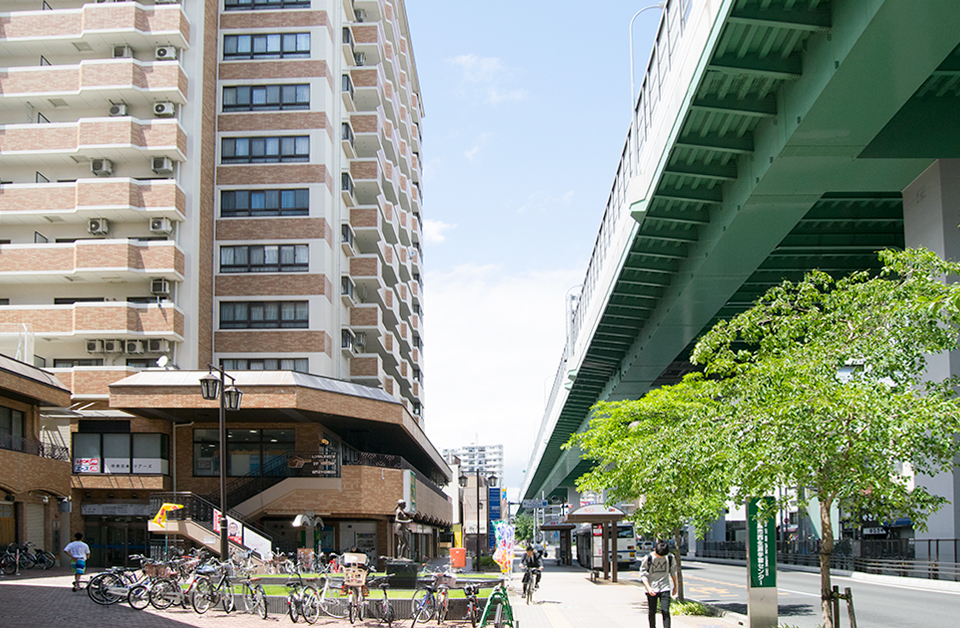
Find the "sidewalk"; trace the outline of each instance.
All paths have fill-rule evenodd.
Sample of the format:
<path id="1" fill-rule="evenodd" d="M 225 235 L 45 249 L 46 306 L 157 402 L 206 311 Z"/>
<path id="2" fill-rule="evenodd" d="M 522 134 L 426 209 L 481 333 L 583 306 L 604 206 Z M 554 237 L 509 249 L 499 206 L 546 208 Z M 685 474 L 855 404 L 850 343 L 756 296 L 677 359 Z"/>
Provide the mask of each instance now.
<path id="1" fill-rule="evenodd" d="M 637 572 L 621 572 L 618 583 L 601 580 L 595 583 L 589 581 L 587 571 L 579 567 L 559 567 L 552 561 L 547 561 L 539 589 L 535 595 L 535 603 L 529 606 L 520 598 L 520 574 L 515 575 L 512 583 L 511 600 L 516 618 L 520 620 L 521 628 L 642 628 L 647 626 L 647 609 L 643 590 L 639 583 Z M 681 616 L 672 617 L 672 626 L 679 628 L 736 628 L 738 623 L 725 618 Z M 657 627 L 661 626 L 662 619 L 658 616 Z"/>

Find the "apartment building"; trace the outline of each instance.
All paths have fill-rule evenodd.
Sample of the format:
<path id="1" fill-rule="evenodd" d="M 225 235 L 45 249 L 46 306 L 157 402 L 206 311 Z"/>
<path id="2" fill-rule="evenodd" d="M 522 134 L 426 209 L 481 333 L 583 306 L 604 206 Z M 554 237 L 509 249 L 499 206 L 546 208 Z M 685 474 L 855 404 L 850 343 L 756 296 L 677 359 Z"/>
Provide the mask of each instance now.
<path id="1" fill-rule="evenodd" d="M 189 468 L 198 445 L 174 446 L 190 430 L 173 428 L 185 418 L 176 412 L 146 418 L 112 403 L 109 385 L 154 369 L 204 371 L 213 363 L 234 374 L 250 371 L 292 372 L 336 384 L 348 398 L 372 387 L 409 417 L 406 437 L 418 443 L 431 476 L 449 471 L 423 436 L 420 148 L 422 104 L 403 0 L 209 0 L 205 2 L 47 0 L 34 7 L 12 0 L 1 0 L 0 71 L 0 351 L 49 370 L 72 391 L 72 411 L 50 419 L 69 423 L 74 461 L 73 489 L 90 517 L 120 516 L 120 528 L 144 520 L 149 492 L 173 489 L 177 450 Z M 336 439 L 360 452 L 361 437 Z M 126 538 L 125 549 L 137 548 L 142 540 Z"/>
<path id="2" fill-rule="evenodd" d="M 456 458 L 460 459 L 460 471 L 465 474 L 474 474 L 478 472 L 483 476 L 494 475 L 502 481 L 503 477 L 503 444 L 497 445 L 469 445 L 456 448 L 449 448 L 443 449 L 443 457 L 449 464 Z"/>

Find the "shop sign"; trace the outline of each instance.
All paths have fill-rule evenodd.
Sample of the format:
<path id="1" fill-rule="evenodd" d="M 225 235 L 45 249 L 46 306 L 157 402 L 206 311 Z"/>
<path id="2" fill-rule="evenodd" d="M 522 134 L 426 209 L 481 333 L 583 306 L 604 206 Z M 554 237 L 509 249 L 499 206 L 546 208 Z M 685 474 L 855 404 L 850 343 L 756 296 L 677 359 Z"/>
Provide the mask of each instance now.
<path id="1" fill-rule="evenodd" d="M 773 502 L 772 496 L 763 498 L 753 498 L 748 501 L 748 515 L 747 519 L 748 533 L 748 565 L 750 576 L 750 585 L 754 588 L 776 588 L 776 564 L 775 523 L 772 516 L 761 520 L 759 514 L 761 502 Z"/>

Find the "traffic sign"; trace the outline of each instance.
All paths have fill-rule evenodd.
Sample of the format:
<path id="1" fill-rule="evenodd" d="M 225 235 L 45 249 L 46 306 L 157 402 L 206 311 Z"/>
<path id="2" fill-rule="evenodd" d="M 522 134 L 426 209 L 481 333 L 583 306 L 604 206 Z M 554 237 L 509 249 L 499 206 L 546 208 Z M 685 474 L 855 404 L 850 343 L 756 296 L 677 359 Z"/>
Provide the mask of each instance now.
<path id="1" fill-rule="evenodd" d="M 529 509 L 546 508 L 548 502 L 544 499 L 532 499 L 528 500 L 522 500 L 522 507 L 525 509 Z"/>

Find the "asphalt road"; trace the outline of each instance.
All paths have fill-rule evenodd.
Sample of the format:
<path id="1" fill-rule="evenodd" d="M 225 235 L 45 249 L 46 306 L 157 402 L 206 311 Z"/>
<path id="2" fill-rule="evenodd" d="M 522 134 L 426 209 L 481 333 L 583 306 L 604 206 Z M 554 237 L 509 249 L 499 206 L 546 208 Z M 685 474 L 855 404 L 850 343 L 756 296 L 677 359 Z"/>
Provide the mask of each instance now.
<path id="1" fill-rule="evenodd" d="M 928 628 L 932 626 L 943 628 L 960 625 L 960 593 L 927 591 L 910 586 L 870 583 L 846 577 L 834 576 L 832 580 L 842 590 L 849 586 L 853 593 L 857 623 L 860 628 Z M 693 562 L 684 563 L 684 583 L 687 597 L 746 615 L 746 567 Z M 777 571 L 780 621 L 783 625 L 800 628 L 815 628 L 821 624 L 819 592 L 820 584 L 819 574 L 793 571 Z M 848 624 L 845 602 L 842 602 L 841 623 L 845 628 Z M 637 578 L 636 571 L 623 574 L 632 579 Z"/>

